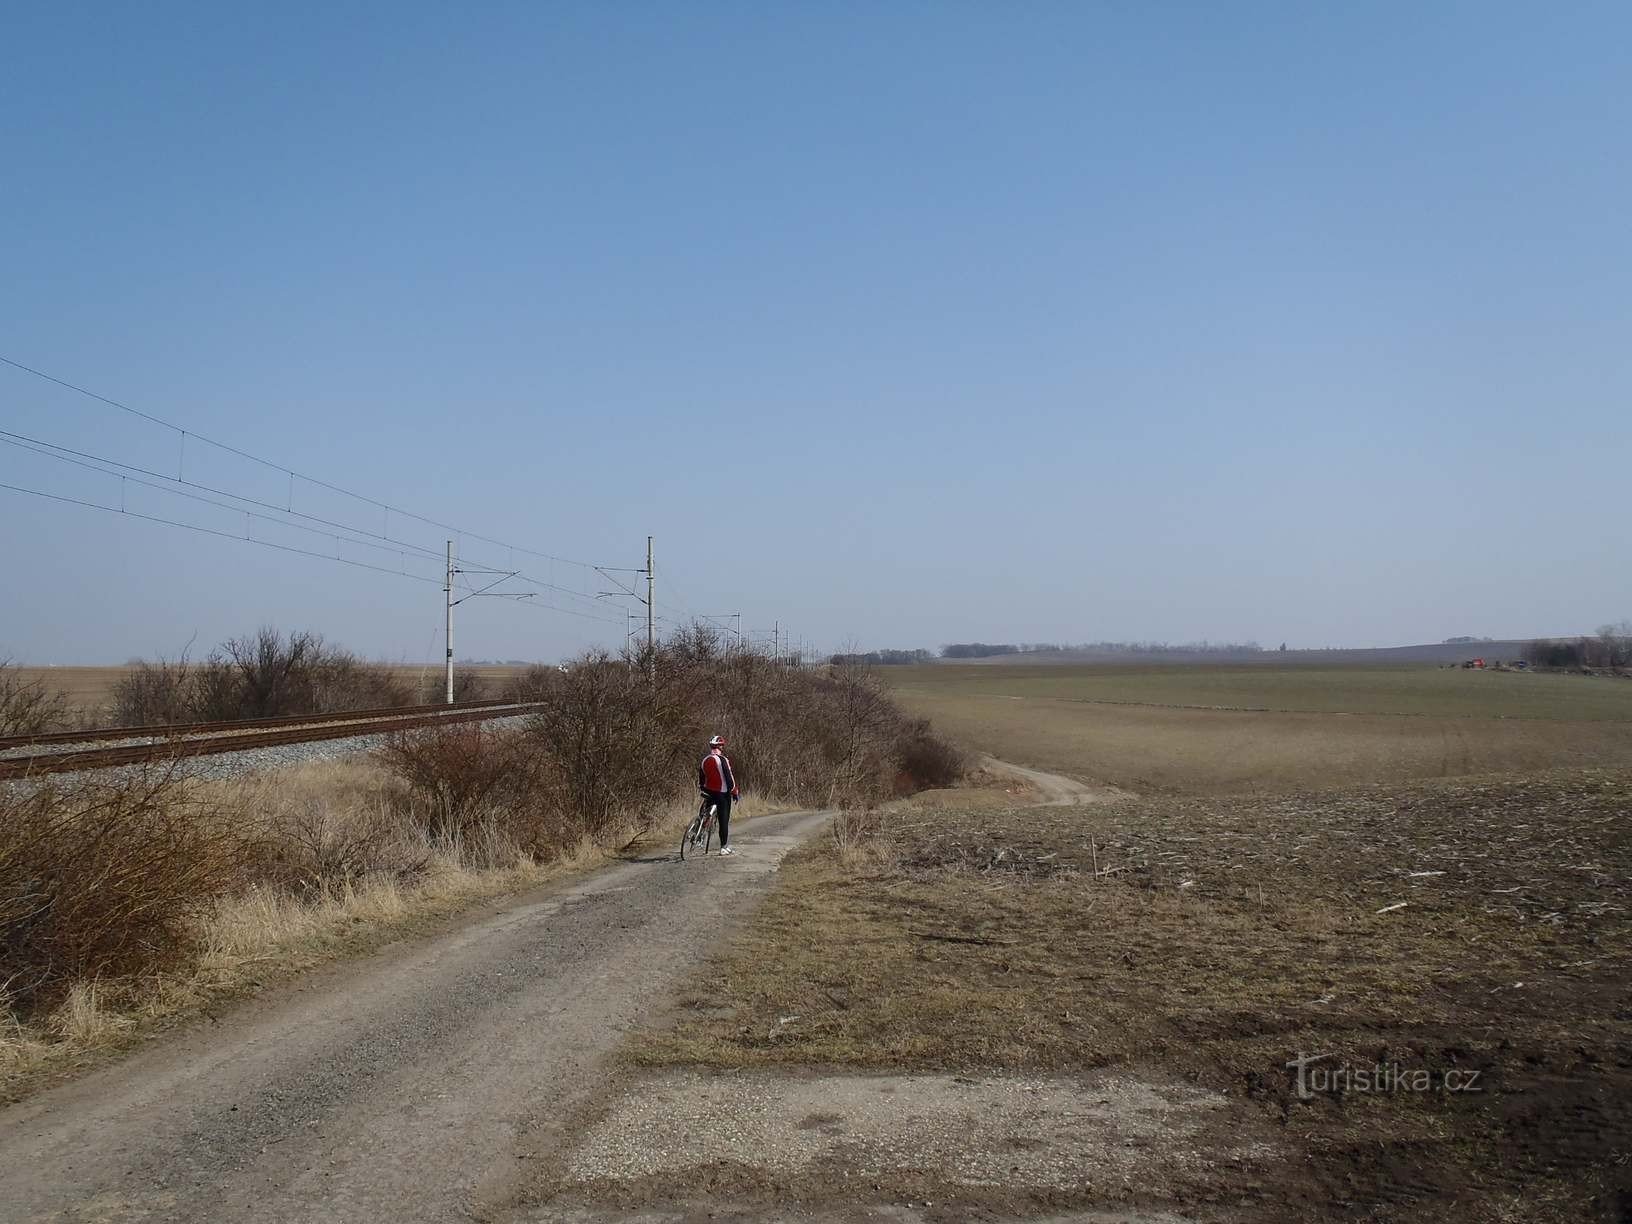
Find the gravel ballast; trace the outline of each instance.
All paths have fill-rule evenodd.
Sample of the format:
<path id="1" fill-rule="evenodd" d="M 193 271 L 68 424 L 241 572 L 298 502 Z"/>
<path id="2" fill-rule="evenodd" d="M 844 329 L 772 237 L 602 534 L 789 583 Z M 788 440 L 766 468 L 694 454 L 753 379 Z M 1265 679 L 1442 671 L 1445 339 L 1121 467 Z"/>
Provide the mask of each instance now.
<path id="1" fill-rule="evenodd" d="M 378 732 L 308 742 L 278 745 L 184 758 L 179 767 L 187 777 L 202 780 L 233 780 L 263 772 L 369 753 L 382 747 L 396 732 Z M 112 781 L 164 765 L 155 763 L 41 775 L 41 780 L 49 779 L 54 783 L 88 779 Z M 486 720 L 477 725 L 504 728 L 524 726 L 530 714 Z M 28 780 L 13 780 L 0 785 L 30 785 Z M 98 745 L 90 743 L 72 745 L 74 751 Z M 145 741 L 120 741 L 120 746 L 132 746 Z M 432 728 L 408 728 L 409 733 Z"/>

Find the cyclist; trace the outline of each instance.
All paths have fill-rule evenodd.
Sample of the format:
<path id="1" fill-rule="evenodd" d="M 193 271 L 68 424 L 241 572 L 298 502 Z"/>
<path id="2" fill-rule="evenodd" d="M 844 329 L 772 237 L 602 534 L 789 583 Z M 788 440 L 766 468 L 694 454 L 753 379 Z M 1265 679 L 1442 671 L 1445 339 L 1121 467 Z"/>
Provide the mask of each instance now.
<path id="1" fill-rule="evenodd" d="M 720 841 L 720 853 L 727 856 L 736 852 L 729 846 L 729 820 L 732 803 L 740 794 L 729 759 L 724 752 L 726 741 L 721 735 L 715 735 L 708 741 L 709 750 L 699 765 L 699 785 L 705 805 L 711 804 L 715 807 Z"/>

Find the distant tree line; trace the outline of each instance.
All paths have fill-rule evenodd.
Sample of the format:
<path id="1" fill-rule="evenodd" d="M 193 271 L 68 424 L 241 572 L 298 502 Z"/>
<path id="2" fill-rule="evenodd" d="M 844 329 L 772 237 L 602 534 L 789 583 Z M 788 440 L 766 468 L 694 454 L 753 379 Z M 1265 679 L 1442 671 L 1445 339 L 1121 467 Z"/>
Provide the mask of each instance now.
<path id="1" fill-rule="evenodd" d="M 1195 654 L 1199 655 L 1261 653 L 1265 648 L 1257 642 L 1213 642 L 1204 641 L 1176 644 L 1164 642 L 1091 642 L 1076 644 L 1052 643 L 995 644 L 981 643 L 956 643 L 942 647 L 940 654 L 943 659 L 985 658 L 1021 654 L 1071 653 L 1114 654 Z"/>
<path id="2" fill-rule="evenodd" d="M 836 666 L 863 666 L 919 664 L 933 661 L 934 655 L 926 649 L 887 649 L 862 653 L 841 653 L 830 656 L 829 662 Z"/>
<path id="3" fill-rule="evenodd" d="M 1524 648 L 1524 660 L 1533 666 L 1566 669 L 1601 669 L 1618 671 L 1632 666 L 1632 620 L 1601 626 L 1595 635 L 1582 635 L 1578 637 L 1535 639 Z"/>

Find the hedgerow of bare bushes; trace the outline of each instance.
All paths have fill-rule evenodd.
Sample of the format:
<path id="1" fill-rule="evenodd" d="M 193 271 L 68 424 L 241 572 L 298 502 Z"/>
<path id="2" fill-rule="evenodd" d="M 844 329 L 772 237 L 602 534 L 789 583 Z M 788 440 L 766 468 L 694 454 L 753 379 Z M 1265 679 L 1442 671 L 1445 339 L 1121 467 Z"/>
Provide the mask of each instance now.
<path id="1" fill-rule="evenodd" d="M 319 634 L 307 632 L 283 633 L 265 626 L 254 634 L 229 640 L 198 663 L 186 658 L 139 662 L 114 686 L 111 711 L 118 722 L 129 725 L 168 724 L 329 713 L 338 711 L 411 705 L 419 694 L 405 677 L 384 667 L 366 664 L 353 654 L 329 644 Z"/>
<path id="2" fill-rule="evenodd" d="M 518 847 L 534 852 L 545 842 L 544 812 L 557 808 L 550 800 L 551 777 L 540 755 L 518 733 L 468 723 L 395 734 L 380 752 L 386 767 L 408 787 L 422 828 L 431 839 L 470 839 L 483 825 L 501 826 Z"/>
<path id="3" fill-rule="evenodd" d="M 531 721 L 529 734 L 560 777 L 566 802 L 593 832 L 620 813 L 647 811 L 695 790 L 695 768 L 709 734 L 725 735 L 738 778 L 760 795 L 776 801 L 813 805 L 870 806 L 890 796 L 928 787 L 950 785 L 963 771 L 962 755 L 921 721 L 907 718 L 865 665 L 800 669 L 752 651 L 726 649 L 717 635 L 695 627 L 678 634 L 654 650 L 626 658 L 593 653 L 566 670 L 550 688 L 545 710 Z"/>

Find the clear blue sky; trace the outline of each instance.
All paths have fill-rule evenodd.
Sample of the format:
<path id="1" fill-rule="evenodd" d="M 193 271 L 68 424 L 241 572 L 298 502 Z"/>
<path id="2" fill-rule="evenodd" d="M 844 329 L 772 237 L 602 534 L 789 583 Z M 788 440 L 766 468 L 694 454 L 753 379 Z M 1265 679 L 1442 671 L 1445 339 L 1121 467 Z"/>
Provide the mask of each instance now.
<path id="1" fill-rule="evenodd" d="M 0 52 L 0 353 L 210 437 L 382 501 L 548 553 L 634 567 L 654 533 L 666 612 L 738 612 L 753 630 L 780 622 L 825 647 L 987 640 L 1236 638 L 1353 645 L 1581 630 L 1632 614 L 1626 470 L 1632 363 L 1632 10 L 1621 4 L 387 4 L 13 6 Z M 441 593 L 434 586 L 0 490 L 7 572 L 0 650 L 35 662 L 107 661 L 212 642 L 265 621 L 316 628 L 366 654 L 415 659 L 438 654 Z M 0 428 L 271 501 L 286 500 L 287 478 L 8 368 L 0 368 Z M 617 626 L 484 600 L 461 608 L 459 654 L 550 658 L 623 635 Z M 120 481 L 0 444 L 0 481 L 119 506 Z M 298 485 L 294 508 L 435 549 L 445 533 Z M 244 516 L 126 483 L 126 508 L 243 533 Z M 557 584 L 607 590 L 592 574 L 561 566 Z M 309 545 L 310 536 L 251 522 L 255 534 Z"/>

